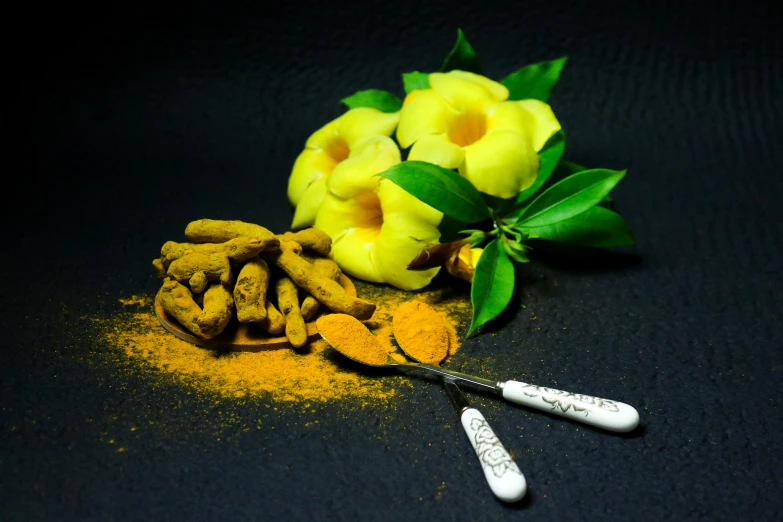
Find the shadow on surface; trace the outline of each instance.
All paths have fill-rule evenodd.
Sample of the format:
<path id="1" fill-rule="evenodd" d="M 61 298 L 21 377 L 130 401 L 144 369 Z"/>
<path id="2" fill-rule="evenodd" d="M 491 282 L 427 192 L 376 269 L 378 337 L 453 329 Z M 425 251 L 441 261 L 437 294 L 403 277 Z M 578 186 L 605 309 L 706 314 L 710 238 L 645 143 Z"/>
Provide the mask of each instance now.
<path id="1" fill-rule="evenodd" d="M 644 258 L 638 253 L 630 251 L 617 250 L 561 244 L 537 240 L 531 240 L 530 244 L 533 248 L 532 258 L 545 265 L 557 269 L 571 272 L 590 273 L 622 269 L 627 269 L 643 265 Z"/>

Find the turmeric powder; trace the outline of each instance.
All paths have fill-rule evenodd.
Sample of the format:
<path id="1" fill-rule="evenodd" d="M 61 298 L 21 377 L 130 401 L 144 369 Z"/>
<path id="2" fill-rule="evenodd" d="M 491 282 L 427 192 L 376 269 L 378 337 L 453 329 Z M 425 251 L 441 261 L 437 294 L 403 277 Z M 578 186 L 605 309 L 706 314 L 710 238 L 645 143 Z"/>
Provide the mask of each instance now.
<path id="1" fill-rule="evenodd" d="M 395 312 L 393 318 L 393 330 L 394 336 L 403 352 L 411 358 L 422 363 L 438 365 L 449 355 L 449 334 L 446 323 L 445 318 L 431 307 L 420 301 L 408 301 L 400 306 Z"/>
<path id="2" fill-rule="evenodd" d="M 109 364 L 124 372 L 128 370 L 130 361 L 138 370 L 147 372 L 150 380 L 171 379 L 188 389 L 188 393 L 211 394 L 232 399 L 259 397 L 272 408 L 278 401 L 309 411 L 320 403 L 339 402 L 343 408 L 362 407 L 370 401 L 386 402 L 399 395 L 400 388 L 414 386 L 413 381 L 393 376 L 369 375 L 348 366 L 324 341 L 318 340 L 307 344 L 306 350 L 275 349 L 256 352 L 235 352 L 218 355 L 215 351 L 194 346 L 171 335 L 162 328 L 151 307 L 152 296 L 134 296 L 120 301 L 124 309 L 109 317 L 94 316 L 89 318 L 100 343 L 94 357 L 89 357 L 86 363 L 97 365 Z M 386 352 L 391 354 L 396 349 L 392 341 L 392 316 L 402 303 L 411 300 L 411 293 L 388 287 L 355 281 L 358 293 L 377 303 L 377 309 L 371 321 L 365 323 Z M 458 350 L 460 338 L 454 330 L 464 332 L 470 319 L 471 310 L 469 298 L 464 287 L 430 288 L 415 293 L 415 297 L 445 315 L 450 331 L 455 332 L 450 343 L 450 356 Z M 268 310 L 274 305 L 267 299 Z M 187 287 L 180 285 L 188 293 Z"/>
<path id="3" fill-rule="evenodd" d="M 331 346 L 347 357 L 367 365 L 378 366 L 385 364 L 388 359 L 388 353 L 377 338 L 373 335 L 367 327 L 354 317 L 344 314 L 330 314 L 320 317 L 316 322 L 317 330 Z"/>
<path id="4" fill-rule="evenodd" d="M 201 219 L 189 223 L 186 227 L 185 232 L 186 239 L 194 243 L 223 243 L 242 236 L 249 236 L 263 238 L 270 238 L 274 236 L 272 232 L 262 226 L 237 220 L 223 220 Z"/>
<path id="5" fill-rule="evenodd" d="M 276 288 L 279 309 L 285 317 L 285 327 L 286 335 L 291 345 L 299 349 L 307 343 L 307 335 L 306 326 L 299 307 L 298 292 L 297 288 L 289 277 L 282 277 L 277 281 Z"/>
<path id="6" fill-rule="evenodd" d="M 412 381 L 393 377 L 368 376 L 346 367 L 344 359 L 321 340 L 309 343 L 305 352 L 286 349 L 224 353 L 197 347 L 164 331 L 148 304 L 144 306 L 127 306 L 109 317 L 95 316 L 88 318 L 97 341 L 91 345 L 96 349 L 84 363 L 101 369 L 100 375 L 112 375 L 106 370 L 112 368 L 124 374 L 131 371 L 144 377 L 141 383 L 135 382 L 134 386 L 153 386 L 162 381 L 185 388 L 188 396 L 200 401 L 212 397 L 232 400 L 262 399 L 259 405 L 277 409 L 279 404 L 308 413 L 326 403 L 334 403 L 343 408 L 362 408 L 371 401 L 385 403 L 398 396 L 400 389 L 413 387 Z"/>

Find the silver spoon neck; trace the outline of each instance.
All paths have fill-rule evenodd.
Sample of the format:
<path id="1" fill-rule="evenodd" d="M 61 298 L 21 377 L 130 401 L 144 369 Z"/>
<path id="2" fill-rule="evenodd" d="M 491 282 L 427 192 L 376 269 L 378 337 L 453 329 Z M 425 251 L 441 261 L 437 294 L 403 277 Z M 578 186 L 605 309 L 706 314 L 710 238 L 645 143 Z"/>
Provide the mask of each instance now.
<path id="1" fill-rule="evenodd" d="M 395 361 L 393 365 L 420 369 L 470 385 L 472 387 L 482 390 L 490 391 L 498 394 L 502 394 L 503 383 L 486 379 L 463 373 L 438 367 L 430 364 L 409 362 L 407 363 L 400 363 Z"/>

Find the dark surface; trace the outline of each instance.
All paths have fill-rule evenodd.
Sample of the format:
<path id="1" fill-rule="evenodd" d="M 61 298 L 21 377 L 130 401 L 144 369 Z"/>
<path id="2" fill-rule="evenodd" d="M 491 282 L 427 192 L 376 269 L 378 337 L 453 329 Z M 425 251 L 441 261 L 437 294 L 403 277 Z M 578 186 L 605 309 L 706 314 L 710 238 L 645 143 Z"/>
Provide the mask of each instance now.
<path id="1" fill-rule="evenodd" d="M 386 5 L 361 8 L 288 2 L 264 12 L 197 7 L 168 12 L 129 6 L 118 13 L 34 11 L 15 18 L 22 33 L 6 66 L 13 110 L 22 114 L 4 171 L 24 184 L 21 190 L 6 193 L 0 379 L 0 520 L 229 520 L 260 519 L 415 520 L 766 520 L 781 519 L 781 376 L 783 239 L 781 126 L 782 38 L 769 8 L 758 2 L 549 3 Z M 567 54 L 571 59 L 551 101 L 569 137 L 566 157 L 583 164 L 630 169 L 614 196 L 639 241 L 632 254 L 591 262 L 542 259 L 524 269 L 519 295 L 504 327 L 465 343 L 458 361 L 464 371 L 479 370 L 622 400 L 639 408 L 643 427 L 629 436 L 616 436 L 470 394 L 523 469 L 531 489 L 521 505 L 507 508 L 492 497 L 441 388 L 419 380 L 397 405 L 348 410 L 337 404 L 306 415 L 253 403 L 212 403 L 180 387 L 97 371 L 83 360 L 93 340 L 81 331 L 82 317 L 118 311 L 117 297 L 157 290 L 148 262 L 163 240 L 180 236 L 187 220 L 204 217 L 243 219 L 283 231 L 292 216 L 283 195 L 292 163 L 310 132 L 342 112 L 337 100 L 363 87 L 400 90 L 399 73 L 438 68 L 460 25 L 483 59 L 488 75 L 498 79 L 520 65 Z"/>

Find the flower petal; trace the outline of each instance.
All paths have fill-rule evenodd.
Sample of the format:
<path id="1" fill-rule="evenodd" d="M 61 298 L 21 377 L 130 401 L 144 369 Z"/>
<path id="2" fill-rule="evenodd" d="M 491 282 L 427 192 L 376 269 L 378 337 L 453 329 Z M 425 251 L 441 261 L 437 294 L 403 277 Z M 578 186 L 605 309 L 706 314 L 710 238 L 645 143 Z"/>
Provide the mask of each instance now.
<path id="1" fill-rule="evenodd" d="M 290 176 L 288 182 L 287 194 L 292 205 L 297 205 L 308 187 L 317 179 L 329 175 L 335 167 L 335 162 L 328 154 L 320 150 L 305 149 L 300 153 L 295 162 Z"/>
<path id="2" fill-rule="evenodd" d="M 523 135 L 511 130 L 496 130 L 487 134 L 480 140 L 465 148 L 465 160 L 459 172 L 465 177 L 481 192 L 503 198 L 509 198 L 515 196 L 534 182 L 538 171 L 539 159 L 529 140 Z"/>
<path id="3" fill-rule="evenodd" d="M 419 93 L 414 96 L 410 96 L 401 110 L 399 124 L 396 135 L 402 149 L 410 147 L 413 143 L 422 137 L 431 134 L 446 134 L 450 121 L 458 114 L 448 104 L 445 99 L 429 88 L 429 90 L 413 91 Z"/>
<path id="4" fill-rule="evenodd" d="M 407 105 L 408 104 L 417 96 L 426 90 L 416 89 L 407 94 L 403 101 L 403 106 Z"/>
<path id="5" fill-rule="evenodd" d="M 458 168 L 464 160 L 464 151 L 462 147 L 453 143 L 444 135 L 429 135 L 421 138 L 413 145 L 407 159 L 423 161 L 433 163 L 445 168 L 452 169 Z"/>
<path id="6" fill-rule="evenodd" d="M 371 258 L 379 273 L 385 282 L 404 290 L 415 290 L 426 286 L 439 271 L 439 267 L 426 270 L 407 270 L 407 266 L 423 249 L 436 244 L 439 236 L 437 229 L 433 226 L 429 241 L 411 236 L 401 223 L 392 224 L 385 222 L 382 231 L 371 252 Z"/>
<path id="7" fill-rule="evenodd" d="M 310 136 L 306 142 L 305 147 L 310 149 L 321 150 L 327 149 L 334 140 L 338 138 L 337 128 L 337 124 L 340 118 L 331 121 L 317 130 Z"/>
<path id="8" fill-rule="evenodd" d="M 529 137 L 535 151 L 540 151 L 550 137 L 560 130 L 561 126 L 549 105 L 538 100 L 529 99 L 525 100 L 498 103 L 487 108 L 487 131 L 500 130 L 514 130 Z"/>
<path id="9" fill-rule="evenodd" d="M 376 109 L 364 107 L 349 110 L 336 121 L 337 133 L 346 143 L 351 150 L 359 140 L 368 136 L 375 135 L 391 136 L 399 120 L 399 113 L 385 113 Z"/>
<path id="10" fill-rule="evenodd" d="M 376 242 L 370 240 L 357 229 L 352 229 L 338 236 L 336 240 L 333 240 L 332 249 L 333 258 L 343 271 L 350 276 L 371 282 L 385 282 L 376 267 L 371 258 L 373 249 L 377 246 Z"/>
<path id="11" fill-rule="evenodd" d="M 327 191 L 326 184 L 327 176 L 322 176 L 313 181 L 304 192 L 297 205 L 294 214 L 291 227 L 294 230 L 309 227 L 313 225 L 318 211 L 322 203 Z"/>
<path id="12" fill-rule="evenodd" d="M 379 186 L 378 195 L 383 211 L 383 225 L 371 253 L 371 259 L 383 281 L 405 290 L 413 290 L 425 287 L 438 272 L 438 268 L 421 271 L 407 270 L 407 266 L 423 249 L 438 243 L 440 233 L 437 227 L 442 218 L 443 214 L 422 202 L 390 181 L 382 180 Z"/>
<path id="13" fill-rule="evenodd" d="M 390 137 L 376 135 L 359 140 L 352 149 L 349 158 L 343 161 L 336 166 L 329 177 L 328 182 L 329 190 L 335 195 L 342 198 L 350 198 L 364 191 L 374 190 L 381 179 L 375 176 L 401 161 L 399 148 Z"/>
<path id="14" fill-rule="evenodd" d="M 541 101 L 532 99 L 522 100 L 517 102 L 530 116 L 535 122 L 535 131 L 531 137 L 532 144 L 536 152 L 540 151 L 551 137 L 561 129 L 561 126 L 553 112 L 551 106 Z"/>
<path id="15" fill-rule="evenodd" d="M 384 282 L 371 260 L 370 255 L 381 229 L 382 222 L 380 205 L 375 194 L 371 192 L 348 200 L 337 198 L 328 192 L 319 209 L 314 226 L 332 237 L 332 252 L 334 259 L 344 272 L 354 277 L 373 282 Z"/>
<path id="16" fill-rule="evenodd" d="M 471 111 L 482 111 L 487 106 L 507 99 L 509 94 L 506 87 L 483 76 L 464 71 L 451 71 L 447 73 L 432 73 L 429 77 L 431 88 L 444 98 L 456 110 L 460 112 Z"/>

